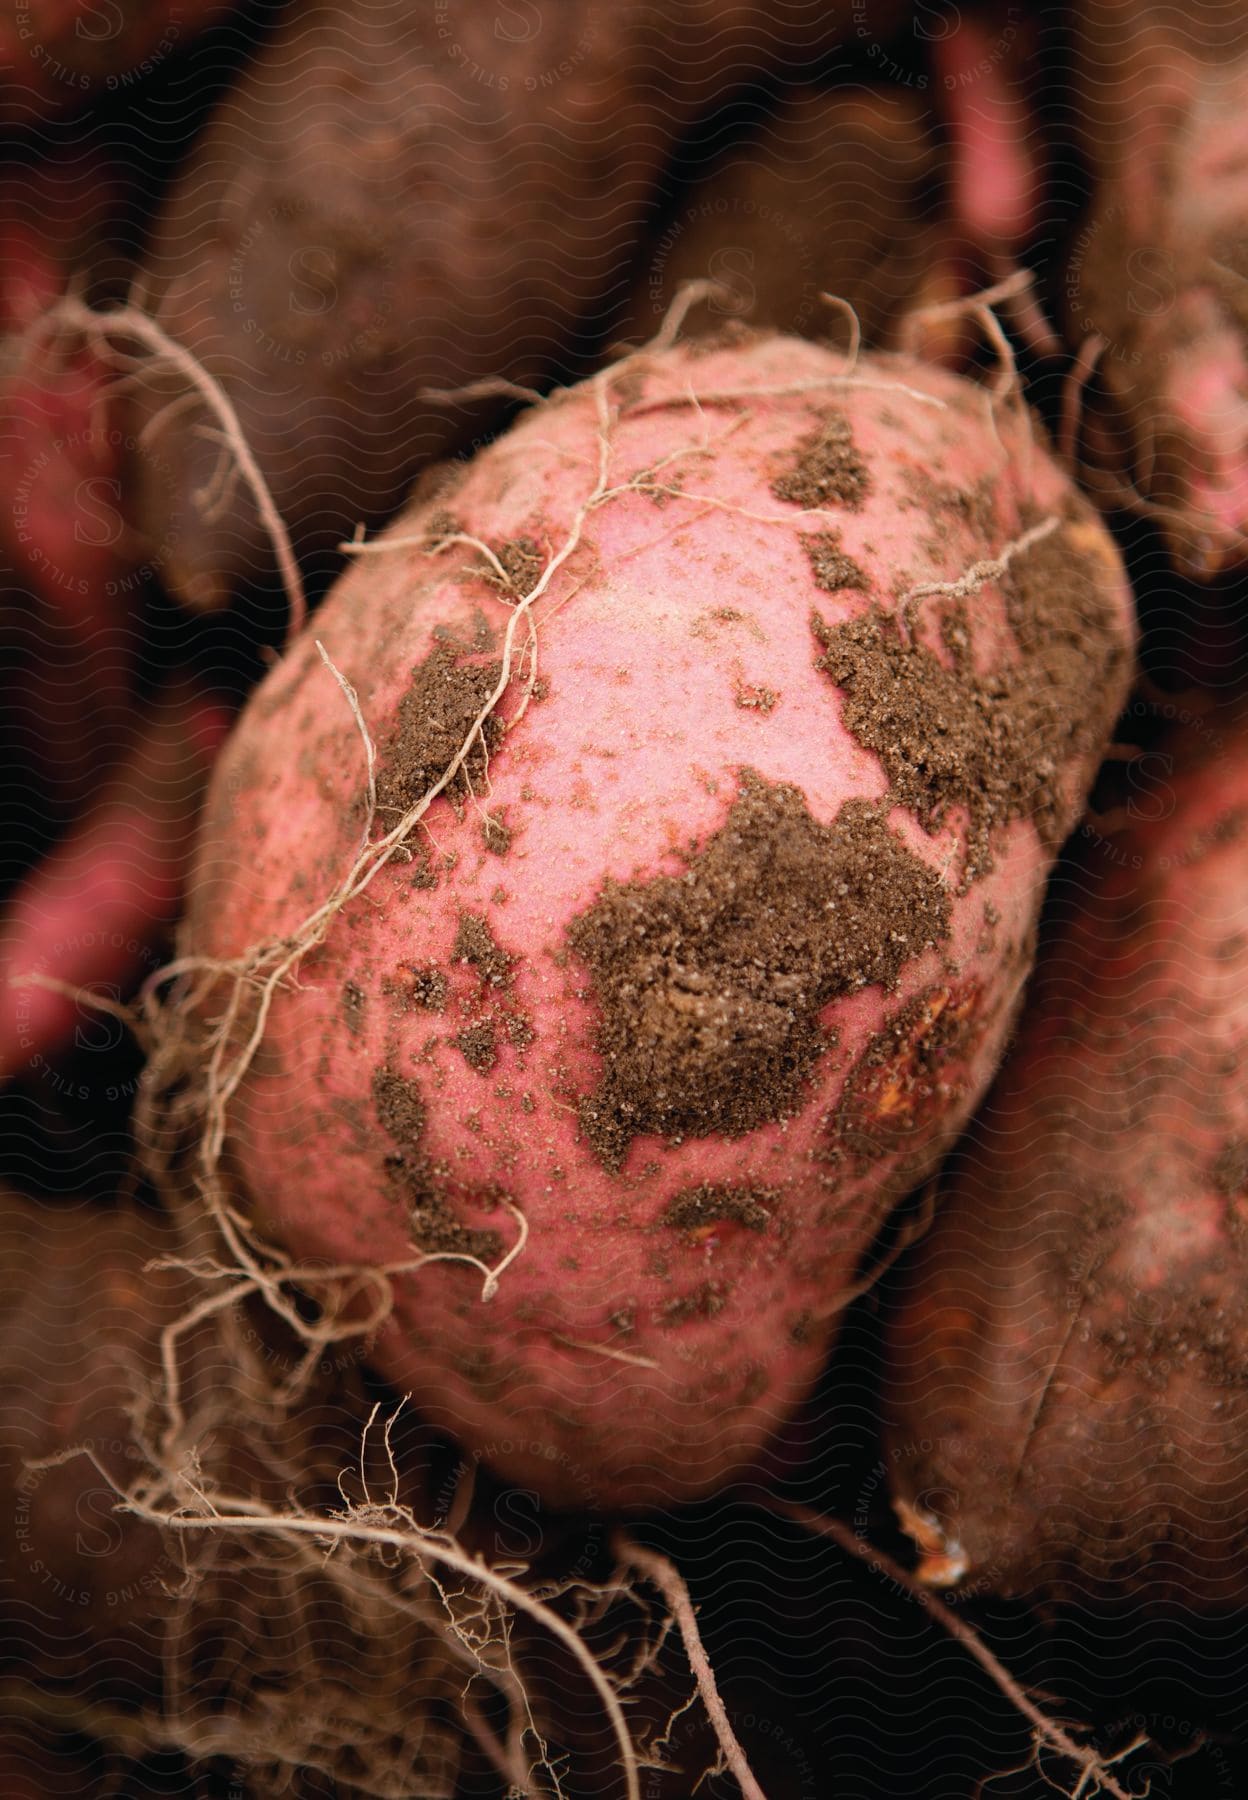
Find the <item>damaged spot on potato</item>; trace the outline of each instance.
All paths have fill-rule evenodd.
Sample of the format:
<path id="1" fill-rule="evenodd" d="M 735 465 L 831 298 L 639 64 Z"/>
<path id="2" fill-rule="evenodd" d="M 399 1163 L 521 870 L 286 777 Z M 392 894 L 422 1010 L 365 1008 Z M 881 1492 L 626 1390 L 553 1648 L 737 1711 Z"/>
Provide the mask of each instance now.
<path id="1" fill-rule="evenodd" d="M 375 1111 L 381 1127 L 395 1147 L 383 1160 L 389 1183 L 401 1193 L 410 1215 L 410 1233 L 416 1248 L 431 1253 L 458 1253 L 477 1257 L 487 1263 L 498 1259 L 503 1240 L 496 1231 L 471 1229 L 458 1220 L 435 1178 L 435 1170 L 424 1148 L 426 1113 L 417 1083 L 387 1069 L 378 1069 L 373 1076 L 372 1093 Z"/>
<path id="2" fill-rule="evenodd" d="M 857 1177 L 896 1157 L 919 1154 L 926 1165 L 932 1140 L 956 1113 L 972 1071 L 985 1026 L 982 987 L 974 984 L 961 988 L 938 985 L 915 997 L 872 1037 L 848 1076 L 838 1106 L 830 1118 L 821 1157 Z"/>
<path id="3" fill-rule="evenodd" d="M 850 420 L 841 409 L 829 408 L 823 415 L 820 428 L 804 436 L 795 447 L 790 466 L 772 481 L 772 492 L 778 498 L 806 508 L 819 508 L 832 501 L 852 510 L 858 509 L 870 490 L 870 475 L 866 464 L 855 446 Z"/>
<path id="4" fill-rule="evenodd" d="M 704 1237 L 718 1226 L 727 1223 L 740 1225 L 756 1232 L 762 1232 L 769 1222 L 779 1195 L 775 1189 L 709 1184 L 705 1183 L 674 1196 L 662 1211 L 661 1222 L 666 1226 Z"/>
<path id="5" fill-rule="evenodd" d="M 399 704 L 397 724 L 380 758 L 377 780 L 378 805 L 387 814 L 402 815 L 445 775 L 498 683 L 502 663 L 467 661 L 459 646 L 446 641 L 437 643 L 423 661 L 414 668 L 411 685 Z M 501 741 L 502 722 L 491 713 L 475 736 L 471 750 L 445 792 L 453 802 L 461 802 L 484 784 L 487 753 Z"/>
<path id="6" fill-rule="evenodd" d="M 832 593 L 848 590 L 866 591 L 869 587 L 869 579 L 858 563 L 842 549 L 839 533 L 831 531 L 803 535 L 800 541 L 810 564 L 815 584 L 824 591 Z"/>
<path id="7" fill-rule="evenodd" d="M 1040 542 L 1016 563 L 1002 584 L 1019 660 L 978 673 L 973 664 L 965 605 L 945 605 L 941 619 L 942 658 L 915 637 L 904 636 L 899 620 L 874 606 L 859 618 L 831 627 L 813 613 L 810 624 L 822 651 L 815 664 L 843 691 L 842 720 L 855 739 L 878 756 L 889 779 L 893 802 L 911 809 L 929 832 L 940 829 L 950 808 L 964 807 L 969 819 L 963 888 L 993 867 L 989 844 L 994 830 L 1022 817 L 1032 819 L 1047 846 L 1055 847 L 1074 821 L 1060 781 L 1062 770 L 1101 741 L 1103 694 L 1115 692 L 1124 652 L 1099 562 L 1081 549 L 1068 529 Z"/>
<path id="8" fill-rule="evenodd" d="M 818 1014 L 832 1000 L 868 984 L 894 985 L 905 963 L 949 934 L 949 900 L 942 880 L 913 854 L 869 802 L 848 801 L 830 826 L 814 820 L 800 791 L 745 771 L 726 822 L 689 860 L 685 874 L 623 884 L 607 881 L 598 899 L 569 928 L 570 947 L 587 963 L 601 1014 L 596 1043 L 603 1066 L 599 1086 L 579 1104 L 581 1127 L 604 1166 L 617 1172 L 635 1135 L 734 1136 L 795 1114 L 805 1101 L 807 1079 L 829 1043 Z"/>

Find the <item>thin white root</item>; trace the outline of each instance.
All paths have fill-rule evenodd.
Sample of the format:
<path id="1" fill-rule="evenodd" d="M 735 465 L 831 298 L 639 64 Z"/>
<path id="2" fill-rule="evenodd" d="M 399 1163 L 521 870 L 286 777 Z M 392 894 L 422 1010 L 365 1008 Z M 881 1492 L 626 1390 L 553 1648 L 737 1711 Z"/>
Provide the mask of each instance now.
<path id="1" fill-rule="evenodd" d="M 975 1660 L 1011 1704 L 1022 1714 L 1034 1731 L 1037 1754 L 1045 1748 L 1074 1764 L 1080 1773 L 1076 1787 L 1069 1791 L 1070 1800 L 1103 1793 L 1115 1800 L 1132 1800 L 1128 1790 L 1110 1773 L 1110 1765 L 1095 1750 L 1079 1743 L 1062 1724 L 1042 1711 L 969 1624 L 935 1594 L 886 1554 L 858 1535 L 842 1521 L 797 1503 L 778 1502 L 775 1510 L 816 1535 L 828 1537 L 844 1551 L 894 1583 L 949 1633 Z"/>
<path id="2" fill-rule="evenodd" d="M 418 398 L 434 404 L 451 405 L 485 398 L 511 398 L 530 404 L 540 404 L 547 398 L 539 390 L 501 378 L 490 378 L 450 389 L 429 387 L 418 390 Z"/>
<path id="3" fill-rule="evenodd" d="M 847 372 L 852 373 L 858 361 L 862 343 L 862 335 L 861 324 L 856 310 L 850 302 L 841 296 L 821 291 L 819 298 L 825 304 L 841 312 L 848 322 L 850 330 L 850 338 L 849 349 L 845 352 L 847 359 Z"/>
<path id="4" fill-rule="evenodd" d="M 618 1695 L 580 1637 L 564 1619 L 517 1582 L 469 1554 L 447 1536 L 421 1528 L 408 1510 L 392 1502 L 381 1511 L 398 1523 L 384 1524 L 369 1515 L 376 1509 L 366 1508 L 363 1516 L 312 1517 L 294 1513 L 279 1515 L 244 1495 L 214 1494 L 206 1517 L 162 1509 L 136 1494 L 121 1492 L 119 1509 L 174 1533 L 203 1533 L 272 1536 L 287 1539 L 307 1538 L 327 1553 L 347 1542 L 409 1555 L 423 1572 L 427 1564 L 440 1565 L 477 1584 L 517 1611 L 526 1615 L 557 1639 L 581 1668 L 602 1705 L 613 1733 L 628 1800 L 641 1800 L 636 1752 Z M 97 1461 L 96 1467 L 107 1481 L 108 1473 Z M 747 1800 L 763 1800 L 756 1789 Z"/>
<path id="5" fill-rule="evenodd" d="M 730 291 L 723 284 L 710 279 L 695 279 L 682 284 L 670 305 L 658 330 L 644 347 L 647 352 L 660 352 L 669 348 L 675 343 L 686 318 L 694 306 L 714 296 L 730 296 Z"/>
<path id="6" fill-rule="evenodd" d="M 15 989 L 36 988 L 61 995 L 88 1010 L 117 1019 L 142 1043 L 142 1021 L 133 1008 L 113 1000 L 92 990 L 37 971 L 29 971 L 6 976 L 6 985 Z"/>
<path id="7" fill-rule="evenodd" d="M 899 610 L 909 609 L 914 602 L 929 597 L 960 599 L 972 597 L 989 582 L 997 580 L 1006 574 L 1013 561 L 1049 537 L 1060 528 L 1061 520 L 1055 515 L 1051 515 L 1026 531 L 1006 545 L 998 555 L 972 564 L 961 577 L 951 582 L 931 582 L 918 584 L 906 591 L 899 602 Z"/>
<path id="8" fill-rule="evenodd" d="M 725 1762 L 739 1785 L 744 1800 L 766 1800 L 730 1723 L 698 1629 L 696 1615 L 688 1589 L 677 1569 L 668 1559 L 637 1544 L 624 1531 L 616 1531 L 612 1541 L 622 1564 L 631 1565 L 659 1590 L 677 1625 L 697 1686 L 698 1693 L 712 1725 Z"/>
<path id="9" fill-rule="evenodd" d="M 1073 469 L 1077 459 L 1082 419 L 1082 407 L 1087 384 L 1108 347 L 1107 339 L 1095 333 L 1083 340 L 1063 386 L 1058 443 L 1059 453 L 1068 467 Z"/>
<path id="10" fill-rule="evenodd" d="M 91 338 L 137 339 L 153 357 L 174 367 L 200 395 L 218 419 L 224 437 L 251 492 L 278 562 L 289 606 L 288 641 L 300 634 L 308 612 L 302 579 L 290 537 L 225 389 L 186 348 L 173 339 L 146 313 L 130 305 L 98 311 L 71 297 L 55 304 L 38 324 L 42 327 L 62 326 Z"/>

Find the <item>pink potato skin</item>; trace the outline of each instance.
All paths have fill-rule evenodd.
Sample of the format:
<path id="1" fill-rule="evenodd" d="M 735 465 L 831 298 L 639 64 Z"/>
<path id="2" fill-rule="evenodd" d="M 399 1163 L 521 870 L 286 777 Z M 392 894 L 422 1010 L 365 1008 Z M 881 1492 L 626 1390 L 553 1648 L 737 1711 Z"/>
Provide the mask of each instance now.
<path id="1" fill-rule="evenodd" d="M 1245 978 L 1248 955 L 1248 738 L 1241 717 L 1213 716 L 1151 759 L 1127 823 L 1108 839 L 1091 836 L 1067 883 L 1067 919 L 1040 961 L 1012 1053 L 956 1159 L 934 1230 L 918 1251 L 889 1326 L 890 1381 L 885 1400 L 896 1505 L 925 1550 L 937 1579 L 961 1569 L 964 1587 L 1077 1601 L 1108 1595 L 1189 1608 L 1242 1608 L 1248 1589 L 1248 1311 L 1245 1307 L 1245 1222 L 1248 1217 Z"/>
<path id="2" fill-rule="evenodd" d="M 988 426 L 984 392 L 907 358 L 864 358 L 851 385 L 839 356 L 780 335 L 737 333 L 729 343 L 656 353 L 610 372 L 610 486 L 663 470 L 589 512 L 581 540 L 535 606 L 543 694 L 519 716 L 523 683 L 512 681 L 499 712 L 516 723 L 490 752 L 487 805 L 512 835 L 502 856 L 485 849 L 482 802 L 435 802 L 412 842 L 430 861 L 392 863 L 347 907 L 272 1006 L 260 1051 L 230 1116 L 232 1149 L 260 1224 L 302 1257 L 384 1265 L 414 1258 L 412 1206 L 394 1179 L 397 1147 L 374 1103 L 378 1076 L 415 1083 L 426 1115 L 420 1151 L 453 1218 L 514 1244 L 518 1228 L 500 1193 L 525 1215 L 529 1239 L 486 1303 L 476 1268 L 446 1259 L 402 1275 L 374 1355 L 388 1377 L 486 1461 L 557 1503 L 645 1504 L 699 1494 L 750 1462 L 811 1386 L 859 1261 L 893 1202 L 932 1170 L 991 1077 L 1029 965 L 1034 922 L 1054 843 L 1072 824 L 1128 679 L 1133 627 L 1126 584 L 1110 541 L 1015 414 Z M 897 583 L 952 579 L 1014 537 L 1035 508 L 1067 512 L 1060 533 L 1109 620 L 1103 657 L 1057 741 L 1028 750 L 1060 764 L 1050 831 L 1021 815 L 992 834 L 993 866 L 958 893 L 969 833 L 962 810 L 927 831 L 908 808 L 883 806 L 895 850 L 948 900 L 948 935 L 899 954 L 895 983 L 851 986 L 818 1014 L 834 1037 L 785 1111 L 746 1130 L 634 1135 L 614 1172 L 587 1139 L 577 1112 L 604 1082 L 601 998 L 567 932 L 615 884 L 682 875 L 724 827 L 746 769 L 767 784 L 795 784 L 814 820 L 830 826 L 848 800 L 882 802 L 890 782 L 878 757 L 848 733 L 812 628 L 895 608 Z M 385 771 L 400 701 L 440 631 L 503 627 L 512 613 L 472 546 L 426 547 L 448 520 L 497 548 L 528 538 L 555 554 L 597 479 L 596 390 L 588 383 L 535 410 L 442 490 L 417 499 L 388 535 L 394 549 L 359 559 L 328 600 L 311 631 L 357 694 Z M 306 638 L 254 696 L 213 778 L 184 942 L 188 950 L 232 958 L 260 940 L 293 932 L 349 867 L 364 823 L 362 742 L 342 694 Z M 835 401 L 870 478 L 865 503 L 809 511 L 771 491 Z M 455 1036 L 510 1008 L 532 1024 L 531 1044 L 499 1043 L 494 1067 L 472 1068 Z M 999 587 L 984 584 L 972 600 L 976 668 L 1013 656 Z M 820 590 L 803 535 L 835 529 L 868 589 Z M 453 955 L 464 914 L 483 920 L 512 965 L 500 988 Z M 763 1215 L 666 1222 L 669 1204 L 705 1187 L 759 1199 Z M 995 505 L 993 542 L 984 541 L 982 509 L 916 503 L 916 483 L 946 471 Z M 697 1002 L 696 983 L 656 998 L 655 1032 Z M 415 1004 L 415 971 L 434 969 L 446 989 L 441 1013 Z M 784 905 L 781 891 L 749 896 L 761 920 Z M 876 1035 L 905 1012 L 911 1025 L 891 1039 Z"/>

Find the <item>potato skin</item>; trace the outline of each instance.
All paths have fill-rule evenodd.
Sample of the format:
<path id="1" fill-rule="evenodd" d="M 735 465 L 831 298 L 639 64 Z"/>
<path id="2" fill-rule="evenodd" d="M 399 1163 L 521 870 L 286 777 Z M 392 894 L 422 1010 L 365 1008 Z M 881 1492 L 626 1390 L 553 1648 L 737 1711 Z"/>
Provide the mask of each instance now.
<path id="1" fill-rule="evenodd" d="M 1092 0 L 1077 10 L 1075 121 L 1094 180 L 1094 203 L 1071 244 L 1061 295 L 1072 348 L 1100 340 L 1084 435 L 1088 480 L 1113 504 L 1143 505 L 1155 519 L 1176 568 L 1203 581 L 1243 564 L 1248 540 L 1248 318 L 1242 293 L 1248 265 L 1248 181 L 1245 177 L 1245 100 L 1248 95 L 1248 27 L 1241 9 L 1203 0 L 1188 7 Z"/>
<path id="2" fill-rule="evenodd" d="M 315 635 L 353 688 L 378 748 L 378 793 L 394 824 L 404 766 L 446 765 L 428 747 L 458 706 L 465 731 L 524 583 L 566 542 L 599 468 L 599 391 L 609 404 L 611 498 L 585 515 L 583 536 L 535 607 L 540 688 L 523 710 L 524 671 L 515 670 L 472 798 L 435 801 L 409 861 L 392 862 L 336 920 L 290 990 L 279 992 L 231 1123 L 234 1155 L 262 1224 L 304 1256 L 382 1263 L 515 1242 L 509 1198 L 528 1221 L 529 1242 L 486 1305 L 478 1271 L 443 1259 L 402 1277 L 376 1360 L 392 1380 L 496 1467 L 559 1503 L 641 1504 L 706 1491 L 753 1456 L 812 1383 L 857 1262 L 895 1198 L 929 1173 L 989 1081 L 1029 965 L 1034 920 L 1054 846 L 1071 826 L 1129 676 L 1130 596 L 1110 541 L 1015 414 L 988 428 L 982 390 L 909 359 L 864 359 L 849 382 L 840 356 L 794 338 L 733 333 L 730 341 L 651 354 L 542 406 L 392 528 L 393 551 L 361 558 L 317 615 Z M 226 958 L 293 931 L 351 865 L 364 821 L 361 740 L 342 696 L 305 638 L 255 694 L 214 775 L 194 880 L 185 948 Z M 895 618 L 898 593 L 923 580 L 953 581 L 1043 515 L 1063 523 L 1002 582 L 925 609 L 906 651 Z M 989 830 L 953 791 L 984 753 L 1012 774 Z M 993 737 L 1012 681 L 1044 702 L 1021 737 Z M 921 824 L 917 772 L 940 766 L 955 784 Z M 790 496 L 816 468 L 845 495 L 814 511 Z M 522 577 L 513 592 L 455 530 L 481 540 Z"/>
<path id="3" fill-rule="evenodd" d="M 1245 973 L 1248 963 L 1248 739 L 1241 719 L 1205 724 L 1205 753 L 1177 743 L 1131 807 L 1135 819 L 1109 839 L 1093 839 L 1066 878 L 1068 920 L 1040 962 L 1013 1053 L 960 1151 L 932 1236 L 921 1246 L 890 1326 L 890 1381 L 885 1403 L 896 1504 L 934 1560 L 947 1555 L 984 1589 L 1076 1599 L 1113 1590 L 1190 1606 L 1242 1605 L 1248 1589 L 1248 1304 L 1245 1300 L 1244 1218 L 1248 1200 Z"/>
<path id="4" fill-rule="evenodd" d="M 374 524 L 393 514 L 423 463 L 469 443 L 502 403 L 431 404 L 425 393 L 499 378 L 527 384 L 567 375 L 579 332 L 590 343 L 618 305 L 664 163 L 677 139 L 703 113 L 786 60 L 808 70 L 855 29 L 849 4 L 818 8 L 800 0 L 575 0 L 556 6 L 483 6 L 464 0 L 412 7 L 403 0 L 323 0 L 299 6 L 219 109 L 164 210 L 146 265 L 161 324 L 225 384 L 302 557 L 328 557 L 360 519 Z M 160 432 L 171 481 L 137 462 L 146 539 L 175 545 L 164 576 L 186 603 L 213 606 L 271 567 L 271 554 L 248 496 L 206 509 L 218 450 L 203 441 L 200 417 L 171 417 Z M 872 30 L 884 34 L 903 11 L 893 0 L 872 7 Z M 146 411 L 161 411 L 174 390 L 156 378 Z"/>

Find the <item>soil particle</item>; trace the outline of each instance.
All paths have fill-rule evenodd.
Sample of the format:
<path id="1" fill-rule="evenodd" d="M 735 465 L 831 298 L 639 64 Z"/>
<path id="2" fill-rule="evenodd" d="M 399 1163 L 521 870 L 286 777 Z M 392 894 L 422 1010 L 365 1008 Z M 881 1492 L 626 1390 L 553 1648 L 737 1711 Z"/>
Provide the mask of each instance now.
<path id="1" fill-rule="evenodd" d="M 364 1021 L 366 998 L 364 992 L 356 983 L 349 981 L 344 985 L 342 996 L 343 1013 L 349 1032 L 354 1036 L 358 1036 Z"/>
<path id="2" fill-rule="evenodd" d="M 839 534 L 831 531 L 802 535 L 800 541 L 809 561 L 816 585 L 826 592 L 833 593 L 848 590 L 867 591 L 870 585 L 868 576 L 858 563 L 843 550 Z"/>
<path id="3" fill-rule="evenodd" d="M 772 482 L 772 492 L 778 498 L 808 508 L 820 507 L 833 500 L 853 511 L 860 507 L 870 488 L 869 470 L 854 443 L 850 420 L 841 409 L 831 408 L 824 413 L 820 428 L 802 438 L 796 445 L 791 466 Z"/>
<path id="4" fill-rule="evenodd" d="M 913 503 L 935 522 L 943 516 L 961 521 L 971 529 L 980 541 L 991 542 L 1000 532 L 1000 522 L 997 503 L 998 480 L 989 473 L 969 487 L 935 479 L 925 470 L 913 469 L 907 472 L 906 483 Z"/>
<path id="5" fill-rule="evenodd" d="M 727 1303 L 727 1295 L 721 1283 L 708 1281 L 689 1294 L 666 1304 L 660 1310 L 659 1317 L 662 1323 L 668 1326 L 682 1324 L 698 1318 L 713 1318 L 721 1312 Z"/>
<path id="6" fill-rule="evenodd" d="M 466 535 L 466 529 L 462 521 L 448 510 L 442 509 L 433 512 L 428 521 L 425 534 L 425 547 L 429 550 L 435 550 L 449 539 L 460 536 Z"/>
<path id="7" fill-rule="evenodd" d="M 484 917 L 464 912 L 460 917 L 457 933 L 452 950 L 452 961 L 465 963 L 474 967 L 486 985 L 500 988 L 509 985 L 513 960 L 496 942 Z"/>
<path id="8" fill-rule="evenodd" d="M 513 840 L 513 833 L 501 816 L 485 815 L 482 826 L 482 834 L 485 847 L 488 852 L 500 856 L 505 855 L 510 848 Z"/>
<path id="9" fill-rule="evenodd" d="M 846 803 L 831 826 L 816 822 L 798 788 L 768 783 L 747 769 L 725 824 L 689 859 L 685 874 L 623 884 L 607 881 L 599 898 L 568 930 L 569 944 L 588 966 L 602 1015 L 596 1040 L 603 1067 L 598 1089 L 579 1104 L 582 1129 L 605 1168 L 618 1172 L 634 1135 L 738 1135 L 796 1113 L 804 1102 L 806 1082 L 829 1042 L 817 1015 L 831 1000 L 869 984 L 893 985 L 909 959 L 949 934 L 949 901 L 943 882 L 887 826 L 879 808 L 860 800 Z"/>
<path id="10" fill-rule="evenodd" d="M 1227 1140 L 1214 1161 L 1211 1176 L 1214 1191 L 1228 1199 L 1248 1197 L 1248 1140 L 1236 1137 Z"/>
<path id="11" fill-rule="evenodd" d="M 545 566 L 545 559 L 534 539 L 524 536 L 491 546 L 496 560 L 504 573 L 501 577 L 492 565 L 485 563 L 480 572 L 488 583 L 511 597 L 522 598 L 531 593 Z"/>
<path id="12" fill-rule="evenodd" d="M 387 814 L 400 815 L 410 809 L 440 779 L 457 756 L 473 724 L 498 684 L 501 662 L 465 661 L 461 646 L 440 641 L 413 671 L 411 685 L 399 704 L 397 726 L 383 752 L 377 779 L 378 804 Z M 483 786 L 487 751 L 497 745 L 502 735 L 502 722 L 491 713 L 476 736 L 472 748 L 446 792 L 453 801 L 462 802 L 471 790 Z"/>
<path id="13" fill-rule="evenodd" d="M 472 1255 L 488 1263 L 497 1259 L 502 1249 L 498 1232 L 468 1228 L 455 1217 L 448 1201 L 437 1185 L 435 1170 L 423 1147 L 426 1114 L 417 1084 L 390 1070 L 376 1070 L 371 1089 L 378 1122 L 396 1148 L 385 1156 L 385 1170 L 391 1185 L 400 1191 L 410 1211 L 410 1234 L 417 1248 L 431 1253 L 450 1252 Z"/>
<path id="14" fill-rule="evenodd" d="M 494 1024 L 489 1021 L 479 1021 L 456 1035 L 454 1042 L 470 1067 L 479 1074 L 484 1075 L 492 1072 L 497 1060 L 497 1036 Z"/>
<path id="15" fill-rule="evenodd" d="M 438 886 L 438 876 L 433 868 L 427 847 L 421 846 L 416 852 L 413 858 L 414 873 L 410 876 L 410 886 L 413 890 L 422 891 L 436 890 Z"/>
<path id="16" fill-rule="evenodd" d="M 1125 651 L 1103 590 L 1100 567 L 1061 530 L 1032 548 L 1001 582 L 1020 659 L 982 673 L 973 668 L 970 625 L 963 604 L 946 605 L 939 624 L 944 659 L 901 628 L 899 620 L 874 606 L 860 618 L 833 627 L 812 614 L 812 629 L 823 651 L 815 663 L 843 692 L 842 719 L 855 738 L 878 756 L 890 780 L 892 802 L 912 809 L 927 831 L 939 830 L 950 807 L 963 807 L 970 817 L 963 888 L 992 868 L 990 841 L 993 830 L 1018 818 L 1031 818 L 1047 845 L 1059 843 L 1072 822 L 1061 779 L 1064 768 L 1101 739 L 1105 691 L 1112 691 Z"/>
<path id="17" fill-rule="evenodd" d="M 754 710 L 766 715 L 770 714 L 779 702 L 780 694 L 775 690 L 762 684 L 737 684 L 734 693 L 735 706 L 744 710 Z"/>
<path id="18" fill-rule="evenodd" d="M 426 1011 L 442 1012 L 447 1004 L 448 986 L 445 975 L 432 963 L 414 969 L 408 993 L 412 1003 Z"/>
<path id="19" fill-rule="evenodd" d="M 661 1216 L 662 1224 L 676 1229 L 695 1232 L 721 1222 L 737 1223 L 755 1231 L 763 1231 L 769 1222 L 778 1197 L 776 1189 L 704 1185 L 678 1193 L 667 1205 Z"/>

